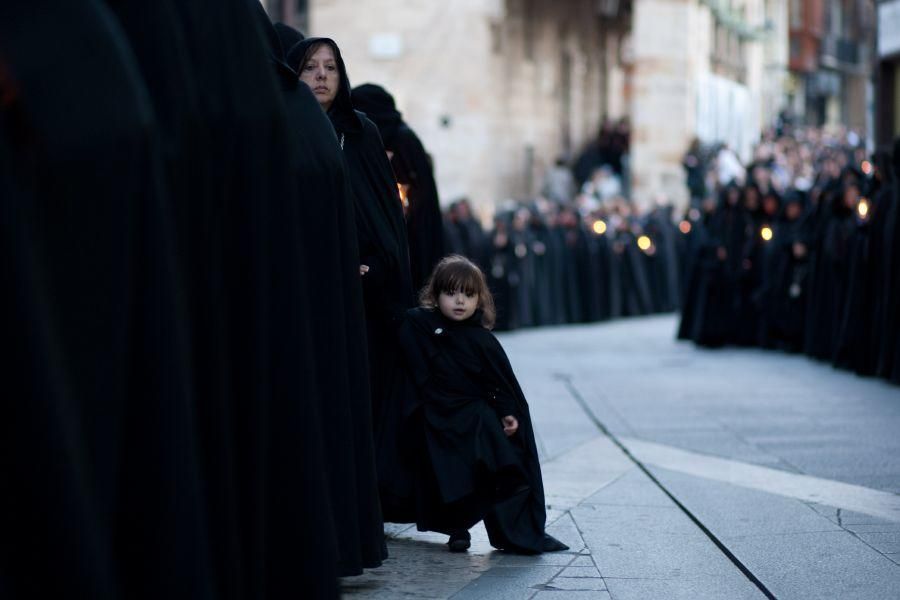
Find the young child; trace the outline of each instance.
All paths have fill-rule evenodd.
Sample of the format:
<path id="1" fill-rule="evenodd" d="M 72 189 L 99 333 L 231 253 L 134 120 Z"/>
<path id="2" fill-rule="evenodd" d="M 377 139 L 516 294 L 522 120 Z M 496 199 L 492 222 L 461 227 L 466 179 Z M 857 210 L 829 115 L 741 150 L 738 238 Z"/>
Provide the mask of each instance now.
<path id="1" fill-rule="evenodd" d="M 457 255 L 446 257 L 436 266 L 420 296 L 421 307 L 409 310 L 399 335 L 418 393 L 418 409 L 414 423 L 414 456 L 407 456 L 414 462 L 415 518 L 419 530 L 449 534 L 449 550 L 460 553 L 471 547 L 468 529 L 483 519 L 492 546 L 510 552 L 530 554 L 569 549 L 544 531 L 546 517 L 541 473 L 528 406 L 503 349 L 490 331 L 495 317 L 493 300 L 481 269 L 465 258 Z"/>

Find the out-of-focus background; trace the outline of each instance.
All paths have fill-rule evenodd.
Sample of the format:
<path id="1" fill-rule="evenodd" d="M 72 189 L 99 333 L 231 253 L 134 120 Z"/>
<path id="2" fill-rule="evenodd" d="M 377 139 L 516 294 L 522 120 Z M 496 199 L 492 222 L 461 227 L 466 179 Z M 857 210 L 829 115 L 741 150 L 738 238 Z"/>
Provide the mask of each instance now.
<path id="1" fill-rule="evenodd" d="M 571 163 L 597 136 L 604 122 L 628 140 L 622 172 L 634 203 L 642 209 L 662 199 L 683 206 L 689 202 L 681 160 L 693 137 L 706 144 L 726 143 L 746 164 L 763 129 L 783 122 L 850 130 L 873 147 L 889 142 L 900 130 L 900 0 L 466 0 L 443 2 L 430 0 L 264 0 L 272 20 L 293 24 L 308 35 L 331 36 L 341 45 L 354 86 L 369 81 L 385 85 L 433 157 L 442 204 L 466 196 L 485 218 L 502 199 L 530 197 L 539 190 L 543 174 L 560 157 Z"/>

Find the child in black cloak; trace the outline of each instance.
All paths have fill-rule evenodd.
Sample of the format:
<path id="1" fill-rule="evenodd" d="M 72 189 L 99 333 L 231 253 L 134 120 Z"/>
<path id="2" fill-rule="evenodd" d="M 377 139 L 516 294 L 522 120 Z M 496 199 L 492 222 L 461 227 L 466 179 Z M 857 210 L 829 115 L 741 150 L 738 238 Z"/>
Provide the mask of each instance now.
<path id="1" fill-rule="evenodd" d="M 511 552 L 529 554 L 569 549 L 544 531 L 546 517 L 541 474 L 528 405 L 499 341 L 490 333 L 495 317 L 493 300 L 482 271 L 466 258 L 453 254 L 438 263 L 420 295 L 421 306 L 409 311 L 400 331 L 400 340 L 419 393 L 415 433 L 415 477 L 415 518 L 419 531 L 436 531 L 449 535 L 449 550 L 460 553 L 471 547 L 468 529 L 483 519 L 492 547 Z"/>

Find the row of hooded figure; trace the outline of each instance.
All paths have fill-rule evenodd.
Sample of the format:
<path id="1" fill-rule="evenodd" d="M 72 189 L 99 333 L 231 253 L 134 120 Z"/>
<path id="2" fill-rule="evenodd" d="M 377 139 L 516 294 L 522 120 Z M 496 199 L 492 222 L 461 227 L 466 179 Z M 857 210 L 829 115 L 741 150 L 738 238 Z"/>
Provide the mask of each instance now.
<path id="1" fill-rule="evenodd" d="M 376 465 L 379 408 L 398 380 L 396 343 L 387 332 L 399 315 L 414 305 L 414 289 L 442 254 L 437 198 L 427 157 L 382 88 L 364 85 L 352 102 L 346 69 L 333 40 L 304 38 L 286 26 L 276 31 L 257 0 L 7 0 L 0 4 L 0 281 L 4 290 L 0 329 L 11 353 L 0 367 L 6 397 L 0 428 L 0 532 L 0 598 L 193 598 L 338 597 L 338 577 L 380 565 L 386 555 Z M 409 208 L 406 223 L 395 173 L 405 187 Z"/>
<path id="2" fill-rule="evenodd" d="M 780 192 L 770 185 L 759 185 L 752 179 L 745 185 L 730 184 L 720 191 L 718 200 L 693 211 L 684 306 L 678 337 L 711 347 L 733 344 L 800 352 L 862 375 L 878 375 L 900 384 L 900 253 L 900 210 L 896 180 L 900 172 L 900 142 L 890 151 L 880 151 L 856 169 L 850 149 L 830 148 L 817 158 L 815 179 L 808 189 L 791 188 Z"/>
<path id="3" fill-rule="evenodd" d="M 675 311 L 679 308 L 681 264 L 685 256 L 687 239 L 672 220 L 672 207 L 659 207 L 642 214 L 624 200 L 588 210 L 579 207 L 576 202 L 559 203 L 541 199 L 533 203 L 502 208 L 494 214 L 494 230 L 484 231 L 465 199 L 452 204 L 445 216 L 445 240 L 449 251 L 468 256 L 481 265 L 488 275 L 497 306 L 497 328 L 506 330 L 537 326 L 595 322 L 617 318 Z"/>

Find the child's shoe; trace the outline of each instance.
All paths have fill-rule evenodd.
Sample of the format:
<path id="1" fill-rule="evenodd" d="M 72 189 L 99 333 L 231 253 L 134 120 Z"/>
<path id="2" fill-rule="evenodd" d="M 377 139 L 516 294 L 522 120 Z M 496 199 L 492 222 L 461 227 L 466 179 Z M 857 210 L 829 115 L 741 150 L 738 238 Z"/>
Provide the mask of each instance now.
<path id="1" fill-rule="evenodd" d="M 467 530 L 459 530 L 451 533 L 450 537 L 447 543 L 450 552 L 464 552 L 469 549 L 471 545 L 470 541 L 471 537 Z"/>

